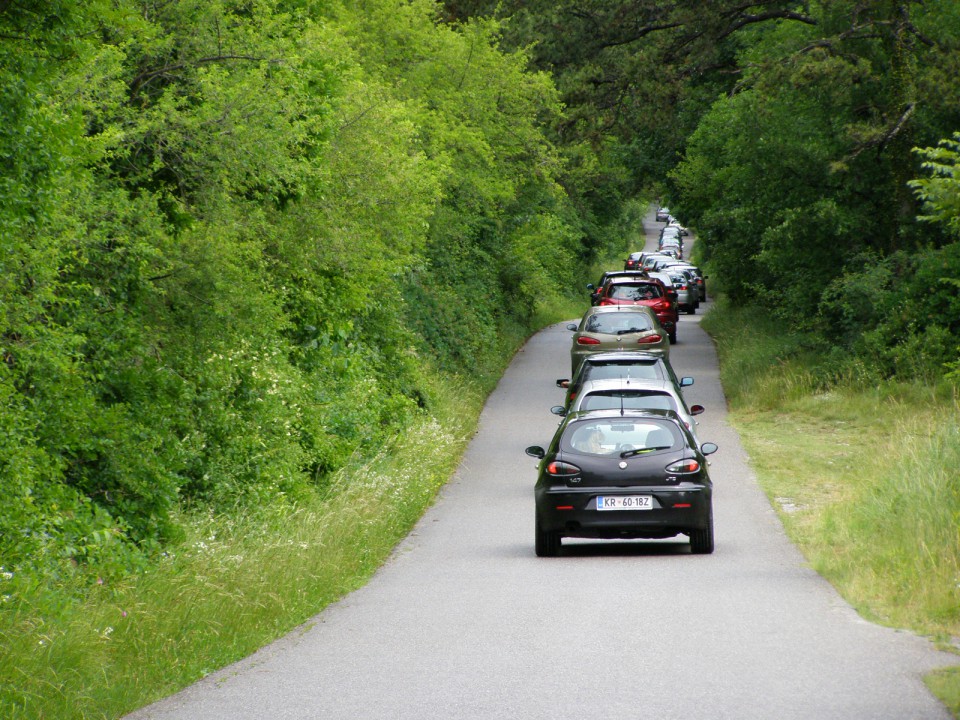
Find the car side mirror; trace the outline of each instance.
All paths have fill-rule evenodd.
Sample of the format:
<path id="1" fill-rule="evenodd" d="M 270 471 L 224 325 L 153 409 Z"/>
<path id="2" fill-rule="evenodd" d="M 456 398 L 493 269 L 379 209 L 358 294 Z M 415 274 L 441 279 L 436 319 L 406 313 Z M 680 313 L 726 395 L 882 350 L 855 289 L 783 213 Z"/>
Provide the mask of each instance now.
<path id="1" fill-rule="evenodd" d="M 680 378 L 680 386 L 685 387 L 690 386 L 694 384 L 694 377 L 685 376 Z"/>
<path id="2" fill-rule="evenodd" d="M 588 283 L 586 286 L 587 289 L 592 291 L 595 290 L 595 285 L 592 283 Z"/>
<path id="3" fill-rule="evenodd" d="M 540 446 L 530 446 L 525 449 L 525 453 L 530 456 L 534 457 L 538 459 L 542 459 L 546 454 L 544 449 Z"/>
<path id="4" fill-rule="evenodd" d="M 571 323 L 566 326 L 566 328 L 570 331 L 575 331 L 578 329 L 578 325 L 575 323 Z"/>
<path id="5" fill-rule="evenodd" d="M 720 448 L 714 443 L 706 442 L 701 445 L 700 449 L 702 454 L 706 456 L 714 453 Z"/>
<path id="6" fill-rule="evenodd" d="M 566 415 L 566 409 L 561 405 L 551 407 L 550 411 L 554 414 L 562 417 Z"/>
<path id="7" fill-rule="evenodd" d="M 701 405 L 695 404 L 690 407 L 690 415 L 697 415 L 701 414 L 705 411 L 705 407 Z"/>
<path id="8" fill-rule="evenodd" d="M 569 387 L 570 379 L 556 379 L 556 386 L 560 388 L 564 388 L 564 389 Z"/>

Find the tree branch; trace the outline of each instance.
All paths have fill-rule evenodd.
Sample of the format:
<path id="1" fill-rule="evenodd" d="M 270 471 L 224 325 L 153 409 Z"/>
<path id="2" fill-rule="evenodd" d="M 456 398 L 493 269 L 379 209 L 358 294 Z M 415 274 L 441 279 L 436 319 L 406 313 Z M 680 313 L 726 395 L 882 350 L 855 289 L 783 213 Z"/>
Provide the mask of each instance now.
<path id="1" fill-rule="evenodd" d="M 191 63 L 184 62 L 166 66 L 158 69 L 143 72 L 134 78 L 130 84 L 130 94 L 132 98 L 142 86 L 154 78 L 170 72 L 188 67 L 231 60 L 238 60 L 254 62 L 258 62 L 265 59 L 261 57 L 237 55 L 220 55 L 212 57 L 201 58 Z"/>

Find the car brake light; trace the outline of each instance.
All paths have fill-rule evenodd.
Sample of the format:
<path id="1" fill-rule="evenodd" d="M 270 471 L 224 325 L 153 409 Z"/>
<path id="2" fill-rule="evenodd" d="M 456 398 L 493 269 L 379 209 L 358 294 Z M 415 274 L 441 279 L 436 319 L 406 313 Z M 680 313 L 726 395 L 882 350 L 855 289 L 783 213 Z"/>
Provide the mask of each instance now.
<path id="1" fill-rule="evenodd" d="M 701 466 L 697 460 L 691 458 L 678 461 L 669 465 L 665 468 L 667 472 L 671 473 L 686 474 L 695 473 L 699 471 Z"/>
<path id="2" fill-rule="evenodd" d="M 637 342 L 639 344 L 653 344 L 658 343 L 662 341 L 662 336 L 659 334 L 655 334 L 640 338 Z"/>
<path id="3" fill-rule="evenodd" d="M 554 460 L 547 465 L 546 470 L 548 474 L 555 476 L 568 476 L 575 475 L 581 472 L 580 468 L 569 463 Z"/>
<path id="4" fill-rule="evenodd" d="M 577 339 L 577 345 L 599 345 L 600 341 L 594 338 L 585 336 L 582 336 Z"/>

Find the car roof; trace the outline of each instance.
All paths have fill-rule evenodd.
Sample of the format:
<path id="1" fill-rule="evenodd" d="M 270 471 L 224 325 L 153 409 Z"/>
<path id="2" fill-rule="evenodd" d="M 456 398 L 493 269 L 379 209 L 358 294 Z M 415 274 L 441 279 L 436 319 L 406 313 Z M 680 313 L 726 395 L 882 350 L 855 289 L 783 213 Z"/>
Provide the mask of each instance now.
<path id="1" fill-rule="evenodd" d="M 643 279 L 646 275 L 646 271 L 636 270 L 619 270 L 617 271 L 608 271 L 604 272 L 602 277 L 605 279 L 624 278 L 638 278 Z"/>
<path id="2" fill-rule="evenodd" d="M 600 306 L 593 306 L 587 309 L 584 316 L 591 315 L 613 313 L 641 313 L 650 315 L 656 320 L 656 316 L 652 308 L 645 305 L 604 305 Z"/>
<path id="3" fill-rule="evenodd" d="M 650 271 L 651 277 L 661 280 L 665 285 L 670 286 L 672 285 L 672 280 L 668 274 L 660 271 Z"/>
<path id="4" fill-rule="evenodd" d="M 648 363 L 653 364 L 657 362 L 665 362 L 666 358 L 661 354 L 633 350 L 629 351 L 608 351 L 595 353 L 585 356 L 584 361 L 595 364 L 601 364 L 604 362 L 614 363 L 628 361 L 635 361 L 638 363 Z"/>
<path id="5" fill-rule="evenodd" d="M 590 379 L 584 382 L 579 392 L 579 397 L 592 391 L 627 390 L 657 390 L 673 395 L 678 395 L 679 393 L 675 385 L 669 380 L 642 378 L 611 378 L 607 379 Z"/>
<path id="6" fill-rule="evenodd" d="M 643 275 L 638 275 L 634 277 L 615 277 L 609 278 L 609 285 L 656 285 L 656 279 L 650 276 L 650 274 L 645 271 Z"/>

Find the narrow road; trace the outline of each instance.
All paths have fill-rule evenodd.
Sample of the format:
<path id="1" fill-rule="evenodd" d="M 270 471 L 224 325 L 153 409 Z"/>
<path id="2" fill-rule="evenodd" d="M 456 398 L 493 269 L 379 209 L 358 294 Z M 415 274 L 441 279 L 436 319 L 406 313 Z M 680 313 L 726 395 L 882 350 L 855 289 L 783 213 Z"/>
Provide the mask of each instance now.
<path id="1" fill-rule="evenodd" d="M 672 360 L 678 375 L 694 375 L 697 384 L 685 390 L 688 402 L 706 405 L 698 435 L 721 446 L 712 459 L 717 549 L 713 555 L 691 556 L 686 538 L 625 543 L 565 539 L 560 558 L 537 559 L 533 547 L 535 461 L 524 454 L 526 445 L 547 443 L 558 422 L 548 409 L 563 399 L 553 381 L 568 374 L 570 333 L 560 323 L 539 333 L 519 352 L 485 407 L 478 431 L 458 471 L 420 523 L 370 583 L 324 611 L 298 631 L 179 694 L 128 716 L 132 720 L 520 719 L 807 720 L 949 719 L 949 714 L 925 688 L 921 675 L 934 667 L 956 664 L 956 657 L 935 651 L 926 640 L 865 622 L 802 560 L 754 479 L 735 433 L 728 425 L 714 348 L 695 316 L 682 316 Z M 646 223 L 649 243 L 657 235 L 652 215 Z"/>

